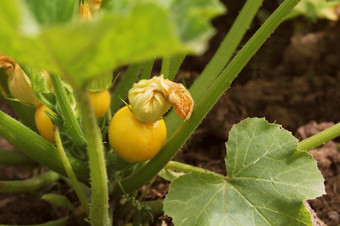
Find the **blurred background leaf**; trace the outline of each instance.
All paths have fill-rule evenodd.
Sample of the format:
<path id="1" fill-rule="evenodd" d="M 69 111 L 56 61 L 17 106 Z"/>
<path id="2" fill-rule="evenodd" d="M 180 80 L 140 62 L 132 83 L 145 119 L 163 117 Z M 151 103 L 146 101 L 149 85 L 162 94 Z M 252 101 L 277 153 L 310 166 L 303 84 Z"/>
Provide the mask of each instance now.
<path id="1" fill-rule="evenodd" d="M 89 79 L 106 73 L 119 66 L 137 62 L 141 62 L 155 57 L 166 56 L 190 52 L 199 53 L 205 50 L 207 42 L 214 32 L 209 22 L 210 19 L 224 12 L 222 5 L 216 0 L 205 0 L 185 2 L 179 1 L 164 1 L 160 2 L 155 0 L 146 1 L 115 1 L 109 2 L 104 10 L 94 16 L 92 22 L 83 22 L 79 20 L 74 12 L 75 7 L 67 0 L 63 0 L 59 3 L 44 0 L 40 1 L 30 1 L 16 0 L 14 1 L 3 1 L 0 10 L 0 51 L 12 57 L 21 63 L 44 69 L 60 75 L 78 85 L 86 83 Z M 42 5 L 37 7 L 38 2 Z"/>
<path id="2" fill-rule="evenodd" d="M 336 8 L 340 6 L 340 0 L 301 0 L 300 2 L 294 9 L 287 17 L 287 19 L 291 19 L 301 15 L 303 15 L 309 19 L 313 22 L 316 22 L 318 18 L 322 19 L 326 19 L 330 20 L 337 21 L 339 17 L 336 12 Z"/>

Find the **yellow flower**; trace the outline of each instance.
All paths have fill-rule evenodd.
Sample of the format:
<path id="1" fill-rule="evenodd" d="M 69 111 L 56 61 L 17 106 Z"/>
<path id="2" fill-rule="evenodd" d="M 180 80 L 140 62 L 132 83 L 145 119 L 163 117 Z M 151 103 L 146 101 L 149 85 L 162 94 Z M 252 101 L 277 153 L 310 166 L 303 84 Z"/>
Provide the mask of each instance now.
<path id="1" fill-rule="evenodd" d="M 28 105 L 38 106 L 40 103 L 39 99 L 35 96 L 32 90 L 31 83 L 30 79 L 28 77 L 18 64 L 12 59 L 2 54 L 0 54 L 0 68 L 4 68 L 6 70 L 6 74 L 9 76 L 8 81 L 8 88 L 12 96 L 17 99 L 21 102 Z"/>
<path id="2" fill-rule="evenodd" d="M 178 116 L 182 118 L 189 119 L 192 113 L 193 108 L 194 104 L 193 100 L 189 92 L 182 84 L 173 82 L 167 79 L 164 79 L 162 74 L 161 76 L 157 77 L 156 76 L 151 79 L 147 80 L 142 80 L 135 84 L 129 91 L 128 97 L 131 107 L 133 113 L 138 120 L 145 122 L 154 122 L 162 118 L 162 117 L 169 109 L 172 105 L 174 107 Z"/>
<path id="3" fill-rule="evenodd" d="M 162 91 L 161 82 L 162 77 L 153 77 L 152 79 L 146 80 L 142 80 L 134 84 L 132 88 L 129 90 L 128 97 L 133 113 L 138 120 L 145 122 L 154 122 L 158 120 L 169 110 L 171 106 L 164 95 Z"/>

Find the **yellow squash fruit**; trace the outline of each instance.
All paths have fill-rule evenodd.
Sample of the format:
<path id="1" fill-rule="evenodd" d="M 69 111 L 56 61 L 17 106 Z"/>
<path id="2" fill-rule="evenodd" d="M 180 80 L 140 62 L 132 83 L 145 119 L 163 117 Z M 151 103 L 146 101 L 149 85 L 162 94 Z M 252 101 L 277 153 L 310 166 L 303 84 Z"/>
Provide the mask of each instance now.
<path id="1" fill-rule="evenodd" d="M 45 111 L 49 111 L 49 112 L 53 113 L 49 108 L 44 105 L 40 105 L 40 106 L 36 108 L 35 115 L 35 120 L 36 126 L 38 130 L 40 135 L 52 143 L 55 143 L 55 138 L 53 128 L 53 124 L 51 120 Z"/>
<path id="2" fill-rule="evenodd" d="M 111 121 L 109 129 L 109 140 L 112 147 L 117 153 L 120 157 L 128 161 L 133 162 L 140 162 L 148 160 L 155 156 L 161 149 L 166 138 L 166 127 L 165 123 L 163 119 L 150 123 L 145 123 L 135 118 L 135 117 L 127 105 L 118 111 L 114 116 Z"/>
<path id="3" fill-rule="evenodd" d="M 99 118 L 103 116 L 108 110 L 110 106 L 110 98 L 111 98 L 110 94 L 108 90 L 102 90 L 104 91 L 96 92 L 89 92 L 89 96 L 91 105 L 94 111 L 97 118 Z"/>

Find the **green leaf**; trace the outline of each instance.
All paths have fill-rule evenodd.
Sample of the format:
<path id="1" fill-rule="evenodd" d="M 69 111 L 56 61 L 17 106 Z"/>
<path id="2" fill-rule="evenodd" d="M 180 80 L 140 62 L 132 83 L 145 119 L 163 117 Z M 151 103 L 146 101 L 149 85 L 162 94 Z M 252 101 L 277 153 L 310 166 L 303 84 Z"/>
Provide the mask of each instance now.
<path id="1" fill-rule="evenodd" d="M 208 21 L 213 17 L 223 12 L 223 8 L 217 0 L 202 0 L 183 3 L 179 0 L 173 1 L 159 1 L 155 0 L 145 1 L 113 1 L 112 6 L 107 8 L 95 16 L 91 22 L 81 22 L 73 19 L 67 23 L 57 23 L 60 19 L 55 19 L 53 13 L 50 18 L 37 19 L 37 15 L 42 15 L 35 10 L 31 12 L 24 1 L 18 0 L 14 1 L 4 1 L 0 10 L 0 24 L 2 28 L 0 32 L 0 51 L 14 58 L 21 63 L 36 67 L 45 69 L 53 73 L 61 75 L 79 85 L 83 84 L 93 77 L 104 74 L 119 66 L 132 63 L 141 62 L 159 56 L 168 56 L 190 52 L 201 52 L 205 49 L 207 41 L 214 32 Z M 47 0 L 40 0 L 47 4 Z M 44 26 L 47 22 L 50 26 Z M 180 9 L 179 6 L 186 6 Z"/>
<path id="2" fill-rule="evenodd" d="M 77 1 L 71 0 L 44 1 L 38 0 L 25 0 L 26 3 L 28 7 L 34 16 L 34 17 L 40 24 L 44 25 L 48 25 L 58 23 L 64 23 L 70 20 L 73 16 L 78 15 L 78 12 L 79 8 L 77 5 Z"/>
<path id="3" fill-rule="evenodd" d="M 194 172 L 183 176 L 174 181 L 164 203 L 164 210 L 166 214 L 172 217 L 175 225 L 311 225 L 310 215 L 303 205 L 304 200 L 311 199 L 324 194 L 324 180 L 317 168 L 315 160 L 306 152 L 297 151 L 297 140 L 290 133 L 277 125 L 268 123 L 263 119 L 254 118 L 242 121 L 231 130 L 227 144 L 227 151 L 226 166 L 228 174 L 228 179 L 211 174 Z"/>
<path id="4" fill-rule="evenodd" d="M 50 91 L 48 88 L 47 82 L 47 78 L 45 78 L 42 74 L 40 70 L 33 68 L 31 70 L 31 82 L 33 91 L 35 94 L 42 93 L 50 93 Z M 30 73 L 25 73 L 28 74 Z"/>

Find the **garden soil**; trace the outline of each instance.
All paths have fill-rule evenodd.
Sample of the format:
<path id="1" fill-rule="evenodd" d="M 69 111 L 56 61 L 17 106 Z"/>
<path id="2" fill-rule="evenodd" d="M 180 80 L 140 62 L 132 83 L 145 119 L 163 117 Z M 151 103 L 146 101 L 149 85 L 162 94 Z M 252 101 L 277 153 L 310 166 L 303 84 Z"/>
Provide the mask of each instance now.
<path id="1" fill-rule="evenodd" d="M 323 20 L 313 23 L 303 18 L 300 18 L 283 23 L 259 51 L 235 80 L 228 91 L 220 99 L 179 153 L 174 159 L 221 173 L 226 174 L 224 162 L 225 154 L 225 143 L 228 138 L 228 133 L 233 125 L 248 117 L 264 117 L 270 122 L 276 122 L 292 132 L 298 139 L 304 139 L 340 121 L 340 22 L 335 22 Z M 316 160 L 325 180 L 327 194 L 308 202 L 317 215 L 327 226 L 340 225 L 340 139 L 336 139 L 310 152 Z M 71 214 L 67 209 L 55 207 L 39 198 L 46 191 L 36 194 L 0 194 L 0 224 L 36 224 L 59 218 Z M 241 7 L 243 1 L 227 1 L 228 14 L 214 20 L 214 24 L 219 32 L 211 39 L 209 50 L 201 56 L 195 57 L 187 57 L 177 78 L 178 81 L 184 81 L 189 86 L 199 74 L 212 56 Z M 8 180 L 29 178 L 40 173 L 36 168 L 12 167 L 0 166 L 0 180 Z M 163 180 L 157 179 L 146 194 L 144 199 L 149 200 L 164 198 L 170 185 Z M 244 43 L 263 21 L 262 19 L 277 6 L 273 1 L 266 1 L 272 3 L 265 3 L 264 8 L 253 23 L 244 41 Z M 66 184 L 61 183 L 57 185 L 51 185 L 48 191 L 56 191 L 65 195 L 77 205 L 77 200 L 74 194 Z M 155 219 L 155 225 L 171 225 L 171 217 L 161 216 Z M 0 137 L 0 148 L 12 148 L 9 144 Z M 11 113 L 10 109 L 1 101 L 1 110 Z"/>

